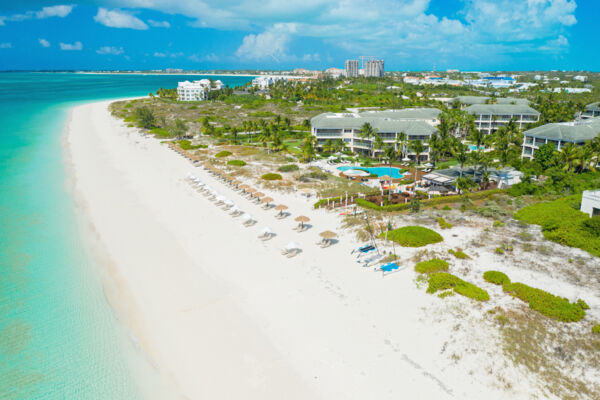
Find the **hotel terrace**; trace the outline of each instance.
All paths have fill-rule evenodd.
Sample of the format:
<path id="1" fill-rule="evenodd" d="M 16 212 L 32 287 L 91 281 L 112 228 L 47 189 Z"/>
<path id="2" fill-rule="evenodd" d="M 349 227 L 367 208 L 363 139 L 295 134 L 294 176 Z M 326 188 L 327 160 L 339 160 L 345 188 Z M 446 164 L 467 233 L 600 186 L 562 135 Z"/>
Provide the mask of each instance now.
<path id="1" fill-rule="evenodd" d="M 420 160 L 424 161 L 429 159 L 427 142 L 430 136 L 434 133 L 439 122 L 439 115 L 441 111 L 435 108 L 411 108 L 407 109 L 379 111 L 367 111 L 355 113 L 323 113 L 311 119 L 311 134 L 317 138 L 318 147 L 322 147 L 327 140 L 343 140 L 347 147 L 355 153 L 369 154 L 383 151 L 378 149 L 373 149 L 374 138 L 360 138 L 361 128 L 365 123 L 369 123 L 386 145 L 392 145 L 400 151 L 401 144 L 395 143 L 401 131 L 407 136 L 407 140 L 423 140 L 426 149 L 424 153 L 420 155 Z M 407 156 L 414 160 L 415 154 L 408 151 Z"/>
<path id="2" fill-rule="evenodd" d="M 533 158 L 537 149 L 541 146 L 547 143 L 553 144 L 558 151 L 567 143 L 572 143 L 578 145 L 582 145 L 587 141 L 592 140 L 600 134 L 600 118 L 572 122 L 552 123 L 537 127 L 524 132 L 524 140 L 522 150 L 522 157 L 527 158 Z"/>

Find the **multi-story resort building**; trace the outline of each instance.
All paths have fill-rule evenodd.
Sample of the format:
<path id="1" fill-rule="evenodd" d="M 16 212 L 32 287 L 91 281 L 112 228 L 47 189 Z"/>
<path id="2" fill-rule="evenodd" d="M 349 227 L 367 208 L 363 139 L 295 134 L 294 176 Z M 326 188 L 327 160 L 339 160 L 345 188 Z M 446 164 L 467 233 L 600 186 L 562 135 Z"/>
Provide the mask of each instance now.
<path id="1" fill-rule="evenodd" d="M 554 145 L 557 150 L 561 150 L 567 142 L 582 146 L 585 142 L 593 139 L 600 135 L 600 118 L 572 122 L 552 123 L 537 127 L 524 132 L 524 139 L 522 149 L 522 157 L 527 158 L 533 158 L 538 148 L 547 143 Z"/>
<path id="2" fill-rule="evenodd" d="M 495 105 L 496 104 L 520 104 L 529 105 L 529 100 L 520 98 L 508 97 L 500 97 L 492 99 L 491 97 L 481 96 L 456 96 L 458 97 L 448 100 L 449 103 L 452 103 L 457 100 L 461 105 L 462 108 L 472 105 L 477 104 L 488 104 L 493 101 Z"/>
<path id="3" fill-rule="evenodd" d="M 348 149 L 356 153 L 375 155 L 384 149 L 374 149 L 375 137 L 365 138 L 361 137 L 361 129 L 365 123 L 369 123 L 378 136 L 383 140 L 385 146 L 394 146 L 396 150 L 403 153 L 407 157 L 414 160 L 416 155 L 410 151 L 410 141 L 419 140 L 424 142 L 425 151 L 419 157 L 421 161 L 429 160 L 429 149 L 427 143 L 430 136 L 436 132 L 436 127 L 439 123 L 440 110 L 433 108 L 407 108 L 409 109 L 378 111 L 367 111 L 355 113 L 326 113 L 315 116 L 311 121 L 311 134 L 317 138 L 318 147 L 322 147 L 327 141 L 342 140 Z M 397 141 L 401 132 L 407 136 L 404 143 Z"/>
<path id="4" fill-rule="evenodd" d="M 498 128 L 507 124 L 512 120 L 515 122 L 520 129 L 526 127 L 527 125 L 538 121 L 540 116 L 538 111 L 525 104 L 474 104 L 465 108 L 466 111 L 475 116 L 475 123 L 478 130 L 488 134 L 494 133 Z"/>
<path id="5" fill-rule="evenodd" d="M 210 80 L 208 87 L 204 82 L 198 81 L 184 81 L 182 82 L 178 82 L 177 92 L 179 101 L 201 101 L 207 99 L 207 93 L 210 87 Z"/>
<path id="6" fill-rule="evenodd" d="M 345 69 L 344 73 L 346 77 L 358 77 L 359 75 L 359 61 L 357 60 L 346 60 L 345 65 Z"/>
<path id="7" fill-rule="evenodd" d="M 591 104 L 587 105 L 585 111 L 581 114 L 581 118 L 585 119 L 590 118 L 600 117 L 600 102 L 596 102 Z"/>
<path id="8" fill-rule="evenodd" d="M 260 76 L 252 80 L 252 86 L 264 90 L 268 88 L 269 86 L 278 81 L 285 80 L 287 80 L 287 78 L 283 76 L 272 76 L 268 75 L 266 76 Z"/>
<path id="9" fill-rule="evenodd" d="M 364 77 L 384 77 L 384 60 L 369 60 L 364 63 Z"/>

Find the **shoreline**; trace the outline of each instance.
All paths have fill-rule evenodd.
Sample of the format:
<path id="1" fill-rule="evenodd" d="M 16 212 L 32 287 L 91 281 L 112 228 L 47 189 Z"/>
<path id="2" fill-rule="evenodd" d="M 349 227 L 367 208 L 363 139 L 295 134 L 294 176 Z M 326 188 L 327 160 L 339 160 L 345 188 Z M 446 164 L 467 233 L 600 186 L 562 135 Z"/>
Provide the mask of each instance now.
<path id="1" fill-rule="evenodd" d="M 495 386 L 495 379 L 481 370 L 480 364 L 497 367 L 481 354 L 465 355 L 458 369 L 454 360 L 441 354 L 448 344 L 475 341 L 478 346 L 491 332 L 478 330 L 477 318 L 483 311 L 464 297 L 445 304 L 416 287 L 412 268 L 384 278 L 358 266 L 350 252 L 357 245 L 353 234 L 341 230 L 338 214 L 314 209 L 311 203 L 295 193 L 282 194 L 260 189 L 288 207 L 293 216 L 277 221 L 273 211 L 263 210 L 159 142 L 111 117 L 107 109 L 112 100 L 73 107 L 66 143 L 73 156 L 74 189 L 85 202 L 84 216 L 116 269 L 108 278 L 118 282 L 115 308 L 129 316 L 123 319 L 138 339 L 141 347 L 170 386 L 187 398 L 300 398 L 395 399 L 401 396 L 444 399 L 451 398 L 526 398 L 526 387 L 510 394 Z M 184 177 L 191 171 L 256 218 L 259 223 L 249 229 L 190 187 Z M 459 245 L 474 234 L 465 228 L 454 228 L 462 235 L 446 235 L 444 244 L 429 246 L 433 251 Z M 339 242 L 324 250 L 315 245 L 319 232 L 327 229 L 339 232 Z M 470 313 L 461 332 L 455 330 L 456 320 L 440 316 L 457 307 L 468 308 Z M 279 252 L 289 241 L 300 241 L 303 252 L 289 260 Z M 309 215 L 312 227 L 302 234 L 291 230 L 296 215 Z M 266 243 L 256 239 L 264 225 L 272 228 L 278 235 Z M 403 249 L 404 263 L 420 249 Z M 520 386 L 527 386 L 527 380 L 522 378 Z"/>

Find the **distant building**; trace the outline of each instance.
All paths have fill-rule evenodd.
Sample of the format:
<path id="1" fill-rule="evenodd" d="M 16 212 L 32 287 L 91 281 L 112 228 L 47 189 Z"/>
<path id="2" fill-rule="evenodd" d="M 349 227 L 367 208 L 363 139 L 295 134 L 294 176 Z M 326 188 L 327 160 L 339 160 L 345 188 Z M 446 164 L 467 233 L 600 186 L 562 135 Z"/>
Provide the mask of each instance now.
<path id="1" fill-rule="evenodd" d="M 436 170 L 423 176 L 421 179 L 430 185 L 434 186 L 455 187 L 457 179 L 461 176 L 470 178 L 473 182 L 480 183 L 483 179 L 483 172 L 481 169 L 472 167 L 464 167 L 461 172 L 461 168 L 457 165 L 446 169 L 440 170 Z M 510 167 L 500 169 L 492 168 L 487 168 L 487 170 L 490 181 L 496 182 L 499 188 L 509 187 L 520 182 L 523 175 L 523 173 Z"/>
<path id="2" fill-rule="evenodd" d="M 513 120 L 517 125 L 521 129 L 527 125 L 538 121 L 540 114 L 538 111 L 525 104 L 474 104 L 465 108 L 466 111 L 475 116 L 475 123 L 478 130 L 488 134 L 494 133 L 500 127 L 506 125 L 509 121 Z"/>
<path id="3" fill-rule="evenodd" d="M 582 82 L 587 82 L 588 78 L 587 76 L 579 75 L 573 77 L 573 80 L 576 80 Z"/>
<path id="4" fill-rule="evenodd" d="M 566 143 L 572 143 L 578 145 L 583 145 L 587 141 L 594 139 L 600 134 L 600 119 L 588 119 L 574 122 L 553 123 L 547 124 L 525 131 L 522 149 L 522 157 L 527 158 L 533 158 L 538 148 L 547 143 L 553 144 L 556 150 L 561 150 Z"/>
<path id="5" fill-rule="evenodd" d="M 600 190 L 587 190 L 583 191 L 581 205 L 579 210 L 585 213 L 592 217 L 600 215 Z"/>
<path id="6" fill-rule="evenodd" d="M 426 151 L 419 156 L 421 160 L 429 160 L 429 151 L 427 143 L 431 135 L 435 133 L 441 111 L 435 108 L 408 108 L 408 109 L 377 111 L 366 111 L 358 113 L 326 113 L 315 116 L 311 121 L 311 134 L 316 137 L 318 146 L 322 147 L 327 140 L 342 140 L 350 150 L 356 153 L 368 154 L 381 152 L 383 150 L 373 148 L 374 138 L 360 138 L 361 128 L 365 123 L 369 123 L 386 145 L 394 146 L 398 150 L 402 150 L 396 140 L 400 132 L 406 133 L 408 141 L 415 140 L 423 140 Z M 416 155 L 405 149 L 409 158 L 415 159 Z"/>
<path id="7" fill-rule="evenodd" d="M 325 74 L 334 78 L 337 78 L 343 75 L 345 71 L 346 70 L 333 67 L 325 70 Z"/>
<path id="8" fill-rule="evenodd" d="M 421 82 L 421 78 L 413 76 L 404 76 L 403 78 L 403 82 L 407 84 L 419 85 Z"/>
<path id="9" fill-rule="evenodd" d="M 168 68 L 164 71 L 167 73 L 174 73 L 172 74 L 182 73 L 183 71 L 183 69 Z"/>
<path id="10" fill-rule="evenodd" d="M 288 79 L 282 76 L 260 76 L 252 80 L 252 86 L 260 89 L 263 90 L 267 89 L 270 85 L 278 81 L 284 80 Z"/>
<path id="11" fill-rule="evenodd" d="M 384 77 L 384 60 L 369 60 L 364 63 L 364 77 Z"/>
<path id="12" fill-rule="evenodd" d="M 587 105 L 585 111 L 582 113 L 581 118 L 588 119 L 586 118 L 591 118 L 600 117 L 600 102 L 597 102 Z"/>
<path id="13" fill-rule="evenodd" d="M 359 61 L 357 60 L 346 60 L 345 65 L 345 76 L 351 78 L 360 76 L 359 75 Z"/>
<path id="14" fill-rule="evenodd" d="M 457 96 L 456 98 L 450 99 L 450 103 L 457 100 L 463 105 L 467 106 L 477 104 L 486 104 L 492 100 L 492 97 L 482 96 Z M 529 100 L 521 98 L 509 97 L 498 97 L 494 98 L 495 104 L 520 104 L 529 105 Z"/>
<path id="15" fill-rule="evenodd" d="M 207 93 L 210 89 L 210 81 L 206 80 L 196 81 L 192 82 L 188 81 L 178 82 L 177 92 L 179 101 L 199 101 L 206 100 L 207 96 Z M 208 81 L 208 87 L 204 81 Z"/>

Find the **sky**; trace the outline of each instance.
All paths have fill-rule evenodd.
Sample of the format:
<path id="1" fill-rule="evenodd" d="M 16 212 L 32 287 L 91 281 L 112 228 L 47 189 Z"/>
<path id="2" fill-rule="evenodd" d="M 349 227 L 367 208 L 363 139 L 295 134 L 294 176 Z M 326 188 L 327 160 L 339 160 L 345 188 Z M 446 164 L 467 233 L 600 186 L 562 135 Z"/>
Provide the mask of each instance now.
<path id="1" fill-rule="evenodd" d="M 35 0 L 0 0 L 0 70 L 107 69 L 242 69 L 343 68 L 345 59 L 369 56 L 385 59 L 385 70 L 546 70 L 555 69 L 600 71 L 600 38 L 599 31 L 600 1 L 596 0 L 181 0 L 86 0 L 70 3 Z"/>

